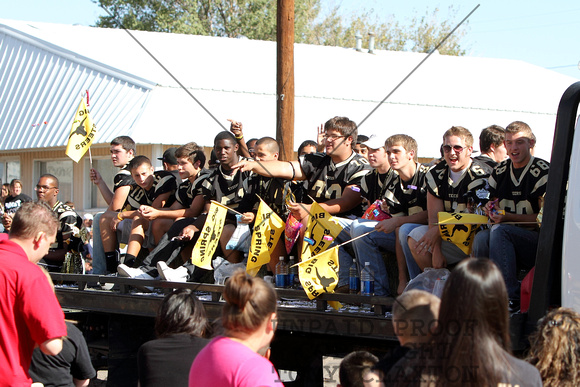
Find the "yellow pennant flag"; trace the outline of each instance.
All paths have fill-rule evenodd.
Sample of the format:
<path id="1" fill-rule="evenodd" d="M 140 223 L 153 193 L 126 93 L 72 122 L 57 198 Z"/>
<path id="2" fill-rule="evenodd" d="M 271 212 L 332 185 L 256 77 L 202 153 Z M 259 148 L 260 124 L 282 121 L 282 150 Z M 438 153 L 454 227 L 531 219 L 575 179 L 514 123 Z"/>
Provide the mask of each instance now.
<path id="1" fill-rule="evenodd" d="M 462 250 L 465 254 L 470 255 L 474 236 L 478 228 L 483 224 L 487 224 L 488 220 L 487 216 L 468 213 L 457 213 L 439 212 L 438 217 L 441 239 L 452 242 Z"/>
<path id="2" fill-rule="evenodd" d="M 302 248 L 301 260 L 305 261 L 312 257 L 325 251 L 333 242 L 335 238 L 339 235 L 342 230 L 342 228 L 334 218 L 315 201 L 312 205 L 306 230 L 304 236 Z"/>
<path id="3" fill-rule="evenodd" d="M 206 220 L 195 245 L 192 252 L 191 260 L 194 265 L 207 270 L 212 270 L 211 261 L 213 255 L 218 245 L 224 226 L 227 212 L 227 208 L 216 202 L 212 201 L 208 212 Z"/>
<path id="4" fill-rule="evenodd" d="M 336 246 L 308 260 L 298 263 L 299 271 L 299 276 L 301 284 L 309 298 L 311 300 L 323 293 L 333 293 L 338 283 L 339 260 L 338 259 L 338 246 Z"/>
<path id="5" fill-rule="evenodd" d="M 97 132 L 96 130 L 96 126 L 92 121 L 84 98 L 81 98 L 81 101 L 77 110 L 71 129 L 65 153 L 73 160 L 78 163 L 87 151 L 92 143 Z"/>
<path id="6" fill-rule="evenodd" d="M 268 263 L 271 255 L 285 227 L 284 221 L 260 198 L 260 203 L 255 220 L 253 232 L 246 270 L 248 274 L 255 276 L 262 265 Z"/>

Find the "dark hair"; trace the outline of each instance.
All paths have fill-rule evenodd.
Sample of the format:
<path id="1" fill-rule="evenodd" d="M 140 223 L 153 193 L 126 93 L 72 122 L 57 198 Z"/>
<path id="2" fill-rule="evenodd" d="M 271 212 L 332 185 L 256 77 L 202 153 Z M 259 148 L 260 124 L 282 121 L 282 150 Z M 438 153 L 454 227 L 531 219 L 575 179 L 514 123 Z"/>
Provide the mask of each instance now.
<path id="1" fill-rule="evenodd" d="M 206 157 L 203 151 L 203 147 L 198 145 L 194 142 L 190 142 L 178 148 L 175 152 L 176 158 L 188 158 L 191 163 L 195 164 L 196 161 L 200 161 L 200 168 L 205 167 Z"/>
<path id="2" fill-rule="evenodd" d="M 51 174 L 44 174 L 40 176 L 39 180 L 43 178 L 49 178 L 53 180 L 56 184 L 56 188 L 59 188 L 59 181 L 57 177 Z"/>
<path id="3" fill-rule="evenodd" d="M 270 152 L 274 153 L 279 153 L 280 150 L 278 142 L 273 138 L 271 137 L 263 137 L 258 140 L 257 140 L 255 145 L 256 147 L 260 145 L 266 145 L 266 146 Z"/>
<path id="4" fill-rule="evenodd" d="M 135 152 L 136 154 L 136 145 L 134 141 L 131 137 L 127 136 L 118 136 L 112 140 L 110 144 L 111 146 L 118 145 L 123 146 L 121 147 L 127 151 L 127 152 L 132 150 L 134 154 Z"/>
<path id="5" fill-rule="evenodd" d="M 232 142 L 232 146 L 233 145 L 237 144 L 237 141 L 235 137 L 231 132 L 227 131 L 222 131 L 218 133 L 214 139 L 214 147 L 216 143 L 221 140 L 227 140 Z"/>
<path id="6" fill-rule="evenodd" d="M 128 170 L 132 171 L 134 169 L 139 167 L 144 164 L 148 165 L 149 167 L 153 166 L 149 158 L 143 155 L 138 155 L 131 160 L 128 165 Z"/>
<path id="7" fill-rule="evenodd" d="M 507 379 L 509 372 L 506 368 L 508 354 L 511 350 L 509 331 L 508 297 L 506 287 L 501 272 L 490 259 L 467 258 L 457 265 L 446 281 L 441 300 L 438 331 L 435 335 L 435 347 L 437 354 L 431 361 L 435 363 L 433 367 L 427 367 L 437 380 L 437 385 L 446 386 L 462 386 L 470 384 L 474 386 L 496 386 Z M 460 371 L 461 376 L 448 370 L 469 370 L 469 380 L 464 379 L 465 375 Z"/>
<path id="8" fill-rule="evenodd" d="M 200 337 L 204 335 L 206 331 L 208 322 L 203 305 L 191 289 L 178 289 L 165 296 L 159 308 L 155 323 L 155 333 L 159 338 L 174 334 L 183 333 Z"/>
<path id="9" fill-rule="evenodd" d="M 378 361 L 377 357 L 371 353 L 366 351 L 357 351 L 349 353 L 341 362 L 339 370 L 339 379 L 342 387 L 363 387 L 364 383 L 363 381 L 364 374 L 375 366 Z"/>
<path id="10" fill-rule="evenodd" d="M 311 140 L 307 140 L 303 142 L 302 142 L 299 147 L 297 152 L 299 157 L 305 147 L 310 146 L 314 146 L 316 150 L 318 146 L 318 145 L 315 141 Z"/>
<path id="11" fill-rule="evenodd" d="M 361 144 L 369 140 L 369 137 L 365 135 L 359 134 L 358 133 L 356 144 Z"/>
<path id="12" fill-rule="evenodd" d="M 18 210 L 15 214 L 12 223 L 10 231 L 10 237 L 25 239 L 33 238 L 40 232 L 44 232 L 48 235 L 55 235 L 60 225 L 57 217 L 50 207 L 45 202 L 25 202 Z"/>
<path id="13" fill-rule="evenodd" d="M 479 145 L 481 153 L 486 153 L 490 151 L 491 144 L 497 147 L 501 146 L 504 142 L 505 138 L 505 129 L 500 126 L 496 125 L 492 125 L 482 130 L 479 137 Z"/>
<path id="14" fill-rule="evenodd" d="M 277 302 L 276 292 L 272 286 L 259 277 L 252 277 L 248 275 L 242 270 L 238 270 L 229 278 L 225 285 L 223 296 L 225 303 L 222 313 L 222 325 L 228 331 L 254 332 L 267 318 L 270 314 L 276 312 Z"/>
<path id="15" fill-rule="evenodd" d="M 341 133 L 341 135 L 348 137 L 351 136 L 352 138 L 352 145 L 357 143 L 357 124 L 349 119 L 350 118 L 337 116 L 327 121 L 324 125 L 324 130 L 335 130 Z"/>
<path id="16" fill-rule="evenodd" d="M 210 153 L 210 158 L 208 162 L 208 167 L 212 168 L 213 167 L 217 166 L 219 163 L 219 159 L 218 161 L 217 156 L 214 149 L 212 149 Z"/>

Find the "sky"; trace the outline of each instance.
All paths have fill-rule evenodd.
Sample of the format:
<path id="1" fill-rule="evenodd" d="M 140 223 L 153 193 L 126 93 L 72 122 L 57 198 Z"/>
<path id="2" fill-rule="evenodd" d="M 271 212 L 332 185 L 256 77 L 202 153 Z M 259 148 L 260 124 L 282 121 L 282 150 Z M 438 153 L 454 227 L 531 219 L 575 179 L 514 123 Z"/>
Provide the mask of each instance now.
<path id="1" fill-rule="evenodd" d="M 479 8 L 469 18 L 467 32 L 461 43 L 468 56 L 514 59 L 520 60 L 562 73 L 580 80 L 580 5 L 579 1 L 565 0 L 544 1 L 534 0 L 465 0 L 459 1 L 395 0 L 321 0 L 323 11 L 337 4 L 345 15 L 365 9 L 373 11 L 381 21 L 393 17 L 403 23 L 408 22 L 415 15 L 421 16 L 438 8 L 440 17 L 445 18 L 449 16 L 448 10 L 451 5 L 457 13 L 453 19 L 457 24 L 479 4 Z M 9 19 L 69 24 L 94 25 L 99 16 L 107 14 L 91 0 L 0 0 L 0 19 Z"/>

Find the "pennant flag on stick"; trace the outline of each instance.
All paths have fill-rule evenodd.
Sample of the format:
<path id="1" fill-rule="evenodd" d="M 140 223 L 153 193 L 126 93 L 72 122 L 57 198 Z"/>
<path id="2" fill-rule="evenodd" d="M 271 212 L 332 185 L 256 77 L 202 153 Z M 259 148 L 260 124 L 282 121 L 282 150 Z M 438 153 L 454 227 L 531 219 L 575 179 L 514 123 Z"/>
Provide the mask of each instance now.
<path id="1" fill-rule="evenodd" d="M 438 216 L 441 238 L 444 240 L 452 242 L 461 249 L 464 253 L 468 255 L 470 254 L 475 233 L 481 224 L 487 224 L 488 220 L 487 216 L 467 213 L 457 213 L 439 212 Z"/>
<path id="2" fill-rule="evenodd" d="M 301 260 L 305 261 L 314 256 L 325 251 L 333 242 L 342 230 L 342 228 L 334 218 L 316 202 L 314 202 L 311 207 L 310 215 L 304 237 L 302 248 Z"/>
<path id="3" fill-rule="evenodd" d="M 212 270 L 211 261 L 213 255 L 218 245 L 224 227 L 227 211 L 227 207 L 223 206 L 216 202 L 212 201 L 208 212 L 207 217 L 198 239 L 193 249 L 191 259 L 194 265 L 207 270 Z"/>
<path id="4" fill-rule="evenodd" d="M 92 143 L 97 132 L 96 127 L 91 118 L 84 98 L 82 98 L 73 121 L 65 153 L 73 160 L 78 163 L 87 151 Z"/>
<path id="5" fill-rule="evenodd" d="M 323 293 L 333 293 L 335 288 L 338 283 L 338 273 L 339 269 L 338 250 L 339 246 L 336 246 L 308 260 L 298 263 L 299 271 L 299 277 L 302 285 L 306 293 L 311 300 Z"/>
<path id="6" fill-rule="evenodd" d="M 262 265 L 270 262 L 270 257 L 284 230 L 285 224 L 281 218 L 260 198 L 260 203 L 255 220 L 255 224 L 250 247 L 246 270 L 248 274 L 255 276 Z"/>

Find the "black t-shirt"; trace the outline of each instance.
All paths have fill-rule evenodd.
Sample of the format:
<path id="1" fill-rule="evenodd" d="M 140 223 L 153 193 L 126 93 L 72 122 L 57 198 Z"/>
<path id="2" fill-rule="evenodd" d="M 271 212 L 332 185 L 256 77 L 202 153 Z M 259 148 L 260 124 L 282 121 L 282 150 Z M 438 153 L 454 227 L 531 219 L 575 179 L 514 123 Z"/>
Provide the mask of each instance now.
<path id="1" fill-rule="evenodd" d="M 8 196 L 5 201 L 4 205 L 5 209 L 5 213 L 8 214 L 12 215 L 16 213 L 18 209 L 22 206 L 23 203 L 27 202 L 31 202 L 33 200 L 28 196 L 22 193 L 18 195 L 14 197 L 15 196 Z"/>
<path id="2" fill-rule="evenodd" d="M 331 156 L 324 153 L 320 153 L 306 154 L 300 157 L 300 163 L 308 182 L 307 194 L 319 203 L 323 203 L 330 200 L 340 198 L 343 194 L 346 187 L 352 185 L 356 186 L 360 189 L 363 177 L 369 173 L 372 169 L 365 158 L 353 152 L 350 157 L 346 160 L 337 164 L 332 161 Z M 346 216 L 350 215 L 361 216 L 363 212 L 361 203 L 352 209 L 339 214 L 333 214 L 336 216 Z"/>
<path id="3" fill-rule="evenodd" d="M 405 386 L 412 387 L 410 386 L 436 385 L 436 377 L 432 375 L 434 370 L 441 370 L 440 359 L 434 358 L 435 354 L 440 354 L 432 346 L 426 345 L 425 346 L 407 351 L 403 357 L 395 364 L 390 369 L 388 373 L 384 378 L 385 385 L 398 387 Z M 518 359 L 507 353 L 504 353 L 505 359 L 495 359 L 502 362 L 504 376 L 497 386 L 511 386 L 542 387 L 542 381 L 538 369 L 523 360 Z M 475 385 L 472 375 L 468 372 L 463 372 L 460 377 L 466 378 L 463 384 L 467 386 Z M 446 375 L 451 378 L 456 377 L 457 373 L 447 373 Z"/>
<path id="4" fill-rule="evenodd" d="M 488 190 L 489 185 L 487 181 L 492 170 L 487 164 L 474 160 L 457 181 L 451 181 L 449 168 L 445 160 L 441 162 L 429 170 L 427 174 L 427 189 L 430 194 L 444 201 L 444 211 L 449 212 L 464 212 L 467 207 L 469 199 L 471 198 L 479 202 L 487 201 L 489 194 Z"/>
<path id="5" fill-rule="evenodd" d="M 44 355 L 39 348 L 35 348 L 33 353 L 32 360 L 29 371 L 30 376 L 34 382 L 39 382 L 43 383 L 45 387 L 74 387 L 73 377 L 80 380 L 90 379 L 96 376 L 96 372 L 92 365 L 87 345 L 85 340 L 79 329 L 70 322 L 66 322 L 67 330 L 67 337 L 63 339 L 63 349 L 58 355 L 54 356 Z"/>
<path id="6" fill-rule="evenodd" d="M 189 380 L 189 371 L 194 360 L 197 355 L 209 342 L 209 340 L 184 334 L 174 334 L 166 337 L 150 341 L 144 344 L 139 348 L 138 355 L 139 381 L 141 387 L 159 387 L 188 386 Z"/>
<path id="7" fill-rule="evenodd" d="M 171 193 L 170 197 L 167 200 L 164 207 L 169 207 L 174 202 L 175 198 L 173 194 L 177 188 L 177 182 L 174 175 L 166 171 L 163 170 L 154 172 L 154 182 L 152 186 L 148 191 L 134 183 L 127 199 L 127 205 L 129 206 L 128 210 L 137 210 L 142 205 L 151 205 L 157 197 L 165 193 Z"/>
<path id="8" fill-rule="evenodd" d="M 540 210 L 539 200 L 546 192 L 549 167 L 549 163 L 539 158 L 531 157 L 527 165 L 519 170 L 513 168 L 513 164 L 510 159 L 499 164 L 494 171 L 489 179 L 490 190 L 491 196 L 499 198 L 499 207 L 507 212 L 519 214 L 537 214 Z"/>

